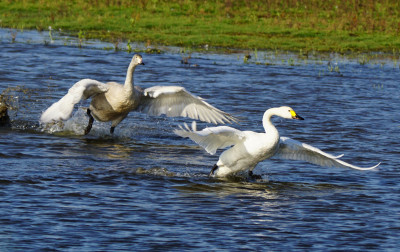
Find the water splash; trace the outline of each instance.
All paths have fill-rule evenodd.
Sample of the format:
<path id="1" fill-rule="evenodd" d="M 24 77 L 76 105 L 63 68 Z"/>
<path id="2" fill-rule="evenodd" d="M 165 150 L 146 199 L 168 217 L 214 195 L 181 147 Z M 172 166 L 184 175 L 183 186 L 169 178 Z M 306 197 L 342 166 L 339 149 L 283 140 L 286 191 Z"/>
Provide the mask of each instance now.
<path id="1" fill-rule="evenodd" d="M 85 129 L 87 125 L 88 119 L 87 115 L 86 114 L 83 109 L 79 109 L 77 110 L 76 110 L 72 117 L 66 121 L 56 121 L 40 125 L 40 129 L 41 131 L 46 133 L 55 134 L 60 133 L 70 135 L 68 134 L 77 135 L 84 135 Z"/>

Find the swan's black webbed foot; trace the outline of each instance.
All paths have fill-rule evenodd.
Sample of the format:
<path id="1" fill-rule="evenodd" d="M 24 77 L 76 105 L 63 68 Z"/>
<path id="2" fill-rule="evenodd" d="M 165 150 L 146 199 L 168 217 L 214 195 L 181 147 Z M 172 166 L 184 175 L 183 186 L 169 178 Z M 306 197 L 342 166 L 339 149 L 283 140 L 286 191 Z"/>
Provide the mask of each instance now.
<path id="1" fill-rule="evenodd" d="M 216 169 L 217 171 L 218 168 L 217 163 L 216 165 L 215 163 L 209 174 L 209 176 L 213 176 Z"/>
<path id="2" fill-rule="evenodd" d="M 253 174 L 252 170 L 249 170 L 248 174 L 249 178 L 254 179 L 262 179 L 262 176 L 261 175 L 257 175 Z"/>
<path id="3" fill-rule="evenodd" d="M 89 117 L 89 122 L 84 134 L 87 135 L 90 131 L 92 127 L 94 120 L 93 116 L 91 114 L 91 110 L 89 109 L 87 109 L 87 114 Z"/>
<path id="4" fill-rule="evenodd" d="M 111 127 L 110 130 L 110 134 L 113 134 L 115 129 L 115 127 Z"/>

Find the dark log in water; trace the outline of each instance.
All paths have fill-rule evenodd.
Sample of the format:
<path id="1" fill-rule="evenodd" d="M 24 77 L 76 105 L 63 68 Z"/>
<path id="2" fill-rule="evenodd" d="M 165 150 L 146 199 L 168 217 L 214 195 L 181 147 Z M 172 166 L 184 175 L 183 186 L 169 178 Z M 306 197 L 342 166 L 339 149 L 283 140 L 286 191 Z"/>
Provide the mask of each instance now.
<path id="1" fill-rule="evenodd" d="M 3 95 L 0 95 L 0 127 L 11 127 L 10 120 L 8 113 L 8 108 L 5 101 L 3 99 Z"/>

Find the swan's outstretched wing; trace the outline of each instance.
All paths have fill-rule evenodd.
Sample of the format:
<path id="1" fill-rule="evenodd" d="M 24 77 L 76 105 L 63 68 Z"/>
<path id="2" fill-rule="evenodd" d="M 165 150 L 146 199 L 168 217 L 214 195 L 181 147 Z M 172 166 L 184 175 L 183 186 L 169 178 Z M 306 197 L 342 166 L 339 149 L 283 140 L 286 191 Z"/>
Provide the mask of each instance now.
<path id="1" fill-rule="evenodd" d="M 200 131 L 196 131 L 196 124 L 194 121 L 192 125 L 192 130 L 185 124 L 186 129 L 182 128 L 174 130 L 174 133 L 182 137 L 187 137 L 194 141 L 202 147 L 209 153 L 212 155 L 215 154 L 217 149 L 224 148 L 238 143 L 244 141 L 245 136 L 243 132 L 239 130 L 226 126 L 212 127 L 206 128 Z"/>
<path id="2" fill-rule="evenodd" d="M 152 115 L 159 115 L 164 114 L 167 116 L 172 117 L 181 116 L 216 124 L 219 123 L 223 124 L 226 123 L 237 122 L 237 119 L 232 116 L 231 115 L 216 108 L 206 102 L 201 98 L 193 95 L 182 87 L 176 86 L 153 86 L 155 87 L 148 88 L 143 91 L 143 96 L 137 110 Z"/>
<path id="3" fill-rule="evenodd" d="M 69 90 L 67 94 L 58 101 L 51 105 L 47 110 L 43 112 L 40 118 L 40 123 L 48 123 L 53 121 L 66 120 L 71 117 L 72 112 L 75 104 L 79 102 L 82 99 L 86 99 L 96 94 L 105 92 L 109 89 L 107 85 L 98 81 L 89 79 L 82 79 L 73 85 Z"/>
<path id="4" fill-rule="evenodd" d="M 283 158 L 283 159 L 302 160 L 311 163 L 323 166 L 329 167 L 333 167 L 350 168 L 360 170 L 368 170 L 376 168 L 380 163 L 374 166 L 365 168 L 360 167 L 352 165 L 341 160 L 339 158 L 344 155 L 334 156 L 324 152 L 319 149 L 304 143 L 285 137 L 280 137 L 279 148 L 277 152 L 274 157 Z"/>

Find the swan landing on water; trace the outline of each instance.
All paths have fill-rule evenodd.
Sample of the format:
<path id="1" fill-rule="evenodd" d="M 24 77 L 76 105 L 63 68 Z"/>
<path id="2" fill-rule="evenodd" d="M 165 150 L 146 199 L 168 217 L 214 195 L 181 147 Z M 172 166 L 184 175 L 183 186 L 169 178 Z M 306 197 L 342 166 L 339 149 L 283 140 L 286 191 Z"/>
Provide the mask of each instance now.
<path id="1" fill-rule="evenodd" d="M 71 116 L 75 105 L 83 99 L 93 98 L 87 111 L 89 118 L 89 122 L 84 134 L 90 133 L 95 118 L 98 121 L 105 122 L 112 121 L 110 132 L 112 134 L 116 126 L 127 116 L 130 111 L 137 111 L 146 113 L 150 115 L 158 115 L 165 114 L 166 116 L 173 117 L 181 116 L 216 124 L 232 123 L 238 121 L 233 116 L 218 109 L 209 104 L 199 97 L 193 95 L 180 86 L 156 86 L 144 89 L 133 85 L 133 74 L 137 65 L 144 65 L 141 55 L 135 54 L 132 59 L 128 68 L 126 78 L 124 85 L 113 82 L 104 83 L 90 79 L 84 79 L 79 81 L 71 87 L 66 95 L 43 112 L 40 118 L 40 123 L 44 124 L 69 119 Z"/>
<path id="2" fill-rule="evenodd" d="M 279 133 L 271 121 L 271 116 L 279 116 L 283 118 L 305 120 L 289 107 L 286 106 L 282 107 L 268 109 L 264 114 L 262 122 L 266 133 L 260 133 L 249 131 L 242 131 L 226 126 L 212 127 L 197 131 L 195 122 L 193 122 L 192 129 L 188 127 L 174 130 L 175 134 L 180 136 L 189 138 L 198 144 L 211 154 L 215 154 L 217 149 L 225 148 L 229 146 L 233 146 L 223 152 L 220 156 L 218 161 L 211 170 L 210 176 L 222 177 L 239 172 L 248 170 L 250 176 L 258 163 L 266 159 L 273 157 L 296 160 L 301 160 L 322 166 L 333 167 L 351 168 L 359 170 L 368 170 L 376 168 L 380 163 L 371 167 L 363 168 L 349 164 L 339 159 L 344 155 L 334 156 L 324 152 L 317 148 L 286 137 L 280 137 Z"/>

